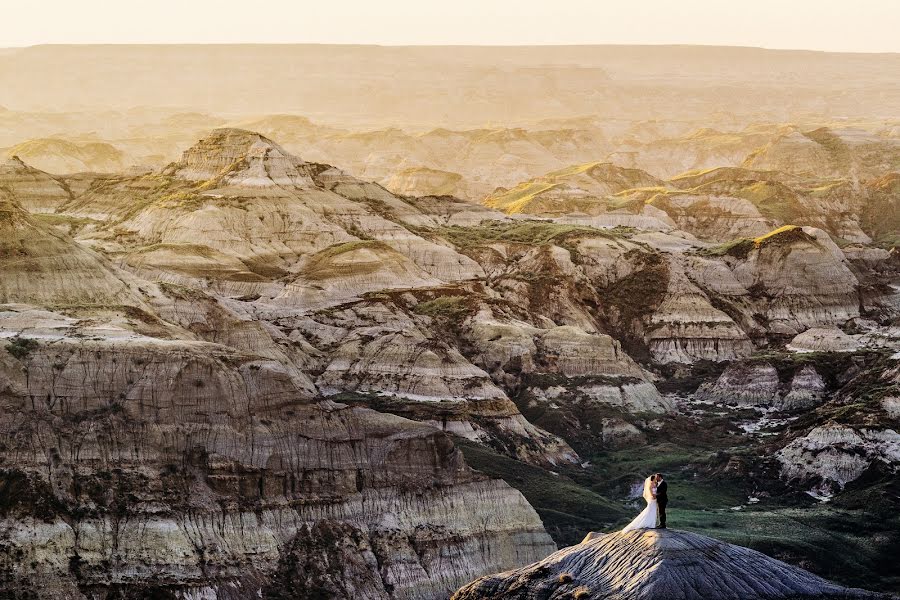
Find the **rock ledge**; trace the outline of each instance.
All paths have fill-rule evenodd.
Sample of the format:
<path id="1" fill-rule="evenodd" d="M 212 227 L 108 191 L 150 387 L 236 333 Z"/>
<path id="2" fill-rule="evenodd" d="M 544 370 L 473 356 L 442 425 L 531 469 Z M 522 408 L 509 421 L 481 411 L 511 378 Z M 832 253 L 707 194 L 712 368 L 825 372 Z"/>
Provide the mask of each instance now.
<path id="1" fill-rule="evenodd" d="M 673 530 L 638 530 L 601 535 L 591 534 L 580 544 L 560 550 L 541 561 L 520 569 L 483 577 L 458 590 L 451 600 L 554 600 L 566 598 L 632 600 L 668 599 L 771 600 L 890 598 L 890 596 L 837 586 L 800 568 L 794 567 L 753 550 L 689 532 Z"/>

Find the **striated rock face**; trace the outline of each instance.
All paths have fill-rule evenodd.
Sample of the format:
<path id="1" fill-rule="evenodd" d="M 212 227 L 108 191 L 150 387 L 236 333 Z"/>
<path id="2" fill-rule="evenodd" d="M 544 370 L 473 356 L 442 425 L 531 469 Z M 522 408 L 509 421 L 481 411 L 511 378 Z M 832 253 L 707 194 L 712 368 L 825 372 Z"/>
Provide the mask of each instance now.
<path id="1" fill-rule="evenodd" d="M 677 228 L 691 233 L 702 239 L 721 241 L 726 241 L 742 237 L 756 237 L 772 230 L 773 220 L 765 218 L 750 201 L 737 197 L 683 193 L 666 195 L 664 199 L 659 199 L 657 203 L 676 224 Z"/>
<path id="2" fill-rule="evenodd" d="M 750 355 L 752 345 L 746 333 L 726 314 L 712 305 L 707 295 L 692 282 L 688 274 L 690 270 L 677 257 L 669 261 L 669 279 L 665 298 L 650 318 L 649 331 L 647 337 L 650 351 L 655 360 L 663 363 L 672 362 L 690 363 L 702 359 L 715 361 L 732 360 Z"/>
<path id="3" fill-rule="evenodd" d="M 810 328 L 794 337 L 786 347 L 793 352 L 851 352 L 860 348 L 861 342 L 858 336 L 851 336 L 836 328 Z"/>
<path id="4" fill-rule="evenodd" d="M 13 333 L 29 337 L 16 353 L 0 351 L 0 434 L 9 441 L 2 447 L 2 486 L 16 492 L 0 513 L 0 567 L 3 589 L 21 595 L 81 598 L 115 589 L 145 595 L 162 588 L 186 597 L 223 596 L 253 599 L 302 575 L 330 590 L 360 590 L 379 598 L 440 598 L 480 572 L 534 561 L 554 548 L 533 510 L 516 490 L 472 472 L 445 435 L 434 427 L 369 410 L 331 403 L 315 404 L 283 364 L 215 344 L 151 338 L 91 321 L 83 323 L 49 314 L 28 316 L 29 329 L 8 320 L 0 338 Z M 291 564 L 304 564 L 302 573 L 282 570 Z M 333 552 L 331 561 L 321 559 L 324 551 Z"/>
<path id="5" fill-rule="evenodd" d="M 797 371 L 788 382 L 782 382 L 776 369 L 772 364 L 764 362 L 732 362 L 722 373 L 715 382 L 704 382 L 696 392 L 696 399 L 734 406 L 764 408 L 771 408 L 788 411 L 795 411 L 815 407 L 822 403 L 826 395 L 826 384 L 814 366 L 807 365 Z"/>
<path id="6" fill-rule="evenodd" d="M 811 327 L 838 325 L 859 316 L 858 281 L 847 265 L 843 254 L 825 232 L 812 228 L 785 227 L 757 240 L 756 247 L 745 262 L 735 267 L 734 274 L 740 283 L 760 297 L 756 307 L 765 317 L 771 332 L 792 335 Z"/>
<path id="7" fill-rule="evenodd" d="M 218 184 L 258 187 L 281 185 L 304 187 L 314 187 L 307 164 L 288 153 L 278 145 L 259 134 L 239 129 L 218 129 L 183 153 L 182 162 L 169 166 L 167 172 L 187 180 L 202 181 L 219 178 Z"/>
<path id="8" fill-rule="evenodd" d="M 319 373 L 316 383 L 319 393 L 328 396 L 349 393 L 364 397 L 355 400 L 377 405 L 381 409 L 433 424 L 437 427 L 469 439 L 499 445 L 509 453 L 527 461 L 548 464 L 576 463 L 579 458 L 562 440 L 543 431 L 525 420 L 501 388 L 480 368 L 466 359 L 446 336 L 432 334 L 430 327 L 436 317 L 420 317 L 408 314 L 395 305 L 376 302 L 363 302 L 340 309 L 325 311 L 300 319 L 284 319 L 277 323 L 292 340 L 305 340 L 312 349 Z M 427 312 L 428 303 L 421 303 L 420 312 Z"/>
<path id="9" fill-rule="evenodd" d="M 773 366 L 765 363 L 751 363 L 737 362 L 730 365 L 719 377 L 714 383 L 705 383 L 697 390 L 697 397 L 701 400 L 741 406 L 748 406 L 769 407 L 774 405 L 778 399 L 779 387 L 779 380 L 777 371 Z"/>
<path id="10" fill-rule="evenodd" d="M 789 479 L 799 479 L 803 481 L 817 480 L 842 488 L 848 483 L 858 478 L 876 461 L 885 463 L 895 470 L 900 460 L 900 434 L 891 429 L 852 428 L 838 424 L 828 424 L 814 428 L 805 436 L 793 440 L 776 455 L 781 465 L 783 476 Z"/>
<path id="11" fill-rule="evenodd" d="M 670 441 L 676 450 L 715 414 L 712 432 L 751 445 L 721 410 L 682 404 L 681 390 L 704 378 L 700 399 L 765 409 L 759 419 L 784 430 L 777 461 L 790 488 L 842 484 L 870 469 L 880 477 L 897 463 L 895 382 L 872 374 L 867 355 L 779 357 L 784 340 L 796 351 L 891 347 L 897 308 L 895 253 L 836 245 L 822 229 L 786 227 L 765 235 L 781 207 L 801 216 L 800 178 L 747 171 L 696 173 L 661 182 L 641 171 L 597 162 L 555 172 L 520 189 L 496 191 L 506 211 L 539 211 L 541 219 L 508 214 L 446 196 L 403 197 L 330 166 L 300 159 L 260 134 L 238 129 L 213 131 L 164 170 L 136 175 L 79 175 L 57 182 L 68 198 L 52 202 L 54 179 L 12 163 L 0 192 L 0 492 L 0 584 L 20 596 L 87 598 L 171 594 L 184 598 L 286 598 L 308 589 L 329 598 L 438 599 L 477 576 L 534 562 L 554 549 L 535 511 L 510 486 L 471 470 L 450 440 L 457 435 L 478 466 L 498 467 L 533 498 L 532 475 L 576 491 L 590 480 L 599 511 L 621 512 L 599 496 L 619 483 L 598 481 L 619 457 L 588 465 L 579 457 Z M 549 150 L 524 131 L 480 132 L 481 143 L 533 154 L 541 173 L 560 166 Z M 857 212 L 838 210 L 845 182 L 818 190 L 821 212 L 836 211 L 834 231 L 852 232 Z M 548 507 L 535 501 L 553 534 L 571 536 L 570 507 Z M 512 181 L 528 178 L 506 158 L 483 168 L 486 176 L 508 166 Z M 765 362 L 749 358 L 756 347 L 773 353 Z M 668 555 L 649 568 L 665 573 Z M 769 409 L 798 412 L 769 419 Z M 440 176 L 431 192 L 445 194 Z M 846 364 L 846 376 L 826 370 Z M 847 429 L 825 434 L 815 426 Z"/>
<path id="12" fill-rule="evenodd" d="M 807 365 L 794 375 L 791 382 L 789 392 L 778 402 L 778 407 L 784 410 L 796 410 L 810 408 L 821 404 L 826 392 L 826 384 L 816 369 L 812 365 Z"/>
<path id="13" fill-rule="evenodd" d="M 889 596 L 838 586 L 807 572 L 752 550 L 693 533 L 674 530 L 635 530 L 625 533 L 591 534 L 580 544 L 563 549 L 528 567 L 484 577 L 458 590 L 452 600 L 517 600 L 579 598 L 629 600 L 649 600 L 657 598 L 679 598 L 685 600 L 772 600 L 885 598 Z"/>
<path id="14" fill-rule="evenodd" d="M 115 273 L 106 260 L 69 239 L 36 222 L 9 193 L 0 188 L 0 303 L 12 302 L 71 305 L 78 304 L 139 304 L 121 276 Z"/>
<path id="15" fill-rule="evenodd" d="M 18 156 L 13 156 L 0 164 L 0 188 L 4 188 L 30 213 L 51 213 L 58 207 L 71 198 L 71 192 L 63 182 L 47 173 L 31 167 L 23 162 Z"/>

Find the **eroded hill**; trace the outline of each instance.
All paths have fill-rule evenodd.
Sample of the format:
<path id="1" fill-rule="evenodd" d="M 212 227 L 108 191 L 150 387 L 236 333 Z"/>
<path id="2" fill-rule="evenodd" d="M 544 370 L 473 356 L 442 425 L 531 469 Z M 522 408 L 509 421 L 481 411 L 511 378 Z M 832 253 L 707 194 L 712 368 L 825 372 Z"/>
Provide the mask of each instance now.
<path id="1" fill-rule="evenodd" d="M 832 508 L 876 538 L 865 546 L 851 533 L 840 543 L 861 545 L 855 564 L 808 541 L 761 534 L 745 543 L 818 572 L 835 567 L 842 582 L 886 572 L 883 589 L 896 584 L 884 562 L 896 540 L 900 265 L 882 214 L 897 202 L 889 175 L 822 174 L 732 166 L 665 177 L 600 161 L 558 171 L 495 194 L 489 206 L 444 195 L 402 196 L 331 165 L 298 156 L 261 133 L 228 126 L 206 134 L 166 167 L 137 173 L 50 175 L 14 158 L 0 170 L 0 399 L 4 404 L 1 484 L 8 491 L 0 572 L 6 588 L 42 596 L 166 592 L 276 598 L 296 589 L 315 589 L 334 597 L 439 598 L 482 574 L 524 566 L 593 530 L 615 527 L 629 511 L 630 487 L 650 470 L 670 470 L 676 495 L 673 517 L 728 538 L 744 530 L 734 521 L 757 510 L 762 524 L 796 510 L 813 524 Z M 515 135 L 503 135 L 495 143 L 518 143 Z"/>

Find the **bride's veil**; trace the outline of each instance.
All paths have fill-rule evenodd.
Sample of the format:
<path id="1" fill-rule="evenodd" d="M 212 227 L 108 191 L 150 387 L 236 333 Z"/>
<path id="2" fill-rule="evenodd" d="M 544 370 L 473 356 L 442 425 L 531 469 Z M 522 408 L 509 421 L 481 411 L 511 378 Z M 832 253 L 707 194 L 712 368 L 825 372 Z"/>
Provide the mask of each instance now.
<path id="1" fill-rule="evenodd" d="M 642 497 L 649 503 L 653 498 L 651 488 L 651 477 L 647 477 L 644 483 L 643 492 Z"/>

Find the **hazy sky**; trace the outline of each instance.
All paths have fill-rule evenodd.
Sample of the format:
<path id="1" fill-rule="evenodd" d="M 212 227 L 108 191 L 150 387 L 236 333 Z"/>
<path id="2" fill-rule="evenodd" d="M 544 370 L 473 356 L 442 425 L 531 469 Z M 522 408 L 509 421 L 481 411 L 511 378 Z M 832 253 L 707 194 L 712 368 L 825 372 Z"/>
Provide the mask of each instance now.
<path id="1" fill-rule="evenodd" d="M 310 0 L 20 0 L 3 2 L 3 24 L 0 28 L 0 46 L 21 46 L 48 43 L 311 43 L 408 44 L 704 44 L 867 52 L 900 52 L 900 0 Z"/>

